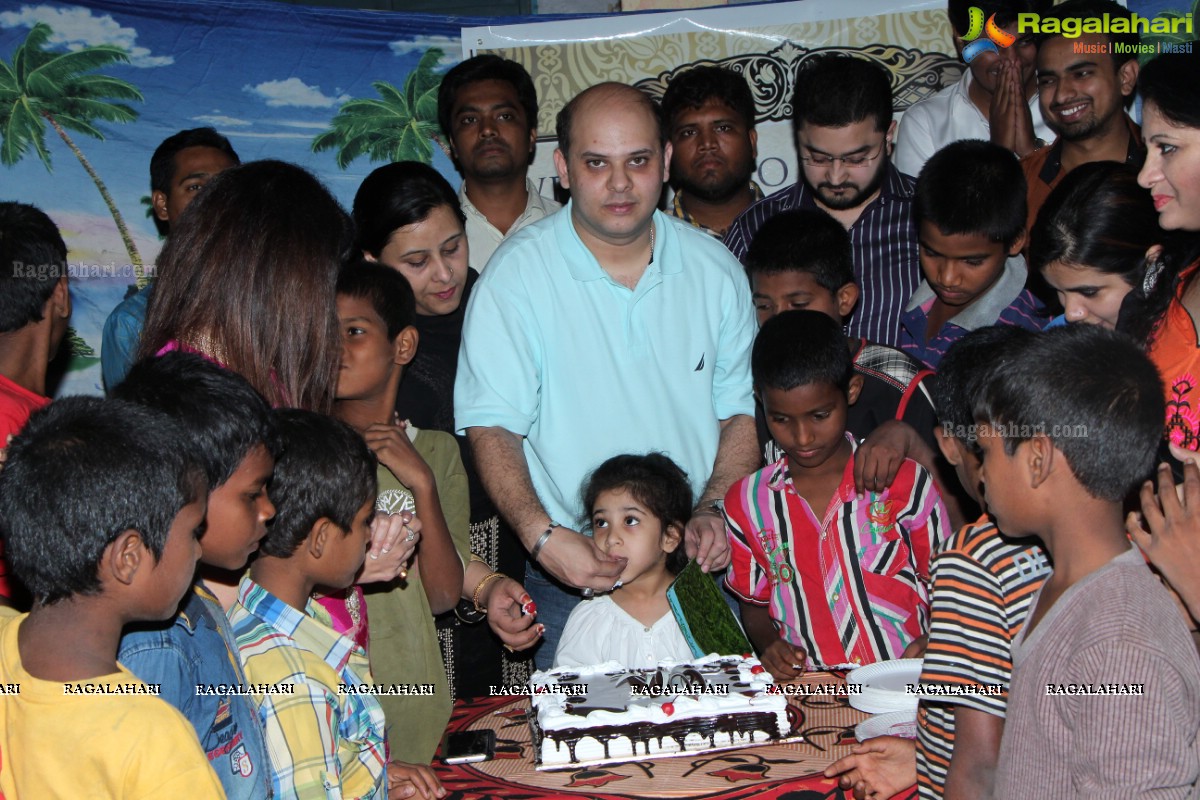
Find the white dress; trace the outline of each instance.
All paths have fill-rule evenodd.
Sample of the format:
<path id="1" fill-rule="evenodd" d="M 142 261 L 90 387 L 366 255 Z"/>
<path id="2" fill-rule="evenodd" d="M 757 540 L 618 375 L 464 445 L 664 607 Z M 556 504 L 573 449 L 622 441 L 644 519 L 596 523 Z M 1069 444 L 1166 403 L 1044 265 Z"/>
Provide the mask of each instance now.
<path id="1" fill-rule="evenodd" d="M 618 606 L 608 594 L 581 601 L 572 612 L 565 626 L 555 657 L 555 666 L 588 666 L 614 660 L 629 668 L 653 667 L 660 661 L 668 658 L 680 662 L 692 661 L 692 653 L 673 614 L 669 611 L 651 626 L 647 627 Z"/>

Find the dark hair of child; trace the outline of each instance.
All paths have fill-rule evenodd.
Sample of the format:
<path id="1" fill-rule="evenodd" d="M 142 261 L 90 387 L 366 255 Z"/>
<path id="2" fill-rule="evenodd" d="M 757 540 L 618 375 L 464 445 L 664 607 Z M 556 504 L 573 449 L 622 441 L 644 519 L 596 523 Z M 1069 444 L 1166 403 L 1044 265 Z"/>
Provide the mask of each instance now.
<path id="1" fill-rule="evenodd" d="M 682 531 L 690 518 L 693 506 L 693 497 L 686 473 L 668 457 L 659 453 L 651 453 L 643 455 L 619 455 L 606 460 L 587 479 L 583 494 L 584 507 L 589 515 L 600 494 L 607 491 L 627 491 L 652 514 L 658 519 L 664 532 L 668 526 L 674 524 Z M 666 567 L 671 574 L 679 574 L 689 561 L 683 545 L 666 555 Z"/>
<path id="2" fill-rule="evenodd" d="M 755 128 L 756 107 L 749 85 L 742 74 L 717 66 L 697 66 L 677 75 L 670 81 L 664 93 L 661 104 L 663 121 L 669 129 L 674 125 L 676 117 L 685 109 L 699 109 L 707 102 L 714 99 L 731 109 L 739 116 L 747 129 Z"/>
<path id="3" fill-rule="evenodd" d="M 0 206 L 0 333 L 12 332 L 43 319 L 43 311 L 60 279 L 67 276 L 67 249 L 56 225 L 44 212 L 32 205 L 4 201 Z"/>
<path id="4" fill-rule="evenodd" d="M 994 373 L 1008 368 L 1013 352 L 1039 334 L 1018 326 L 992 325 L 971 332 L 951 345 L 939 365 L 936 381 L 932 382 L 933 401 L 943 428 L 951 432 L 976 454 L 980 453 L 974 424 L 973 401 Z"/>
<path id="5" fill-rule="evenodd" d="M 789 310 L 775 316 L 762 325 L 754 342 L 751 359 L 753 382 L 756 390 L 773 389 L 788 391 L 799 386 L 824 383 L 833 385 L 847 393 L 853 373 L 853 363 L 842 329 L 833 319 L 822 313 L 809 310 Z"/>
<path id="6" fill-rule="evenodd" d="M 1042 271 L 1055 262 L 1093 269 L 1103 273 L 1119 275 L 1132 290 L 1122 305 L 1120 327 L 1138 342 L 1146 342 L 1155 322 L 1165 310 L 1172 296 L 1175 270 L 1167 266 L 1147 282 L 1147 269 L 1158 269 L 1160 265 L 1148 264 L 1145 255 L 1148 249 L 1165 239 L 1150 194 L 1137 184 L 1137 172 L 1126 164 L 1106 161 L 1084 164 L 1071 171 L 1051 192 L 1044 203 L 1030 232 L 1028 256 L 1031 268 Z"/>
<path id="7" fill-rule="evenodd" d="M 803 61 L 797 72 L 792 103 L 792 119 L 794 131 L 805 125 L 824 127 L 843 127 L 871 118 L 877 132 L 887 132 L 892 120 L 893 106 L 890 72 L 879 64 L 862 58 L 841 54 L 826 54 L 809 57 Z"/>
<path id="8" fill-rule="evenodd" d="M 755 234 L 744 259 L 746 270 L 749 276 L 787 272 L 804 272 L 812 274 L 818 285 L 834 293 L 846 284 L 855 282 L 852 263 L 852 248 L 849 235 L 843 226 L 827 213 L 813 209 L 798 209 L 779 213 L 766 221 Z"/>
<path id="9" fill-rule="evenodd" d="M 204 467 L 210 491 L 224 484 L 255 447 L 262 445 L 275 456 L 279 449 L 271 423 L 271 408 L 241 375 L 219 366 L 195 354 L 174 351 L 157 358 L 144 359 L 133 366 L 125 380 L 113 392 L 113 397 L 164 411 L 177 421 L 193 453 Z"/>
<path id="10" fill-rule="evenodd" d="M 445 206 L 464 224 L 466 219 L 456 193 L 445 178 L 431 166 L 416 161 L 402 161 L 376 168 L 363 181 L 355 195 L 352 214 L 357 231 L 357 248 L 378 258 L 396 230 L 424 221 L 435 209 Z"/>
<path id="11" fill-rule="evenodd" d="M 348 535 L 356 515 L 365 503 L 373 501 L 377 493 L 377 461 L 361 436 L 345 423 L 323 414 L 295 409 L 279 409 L 272 412 L 272 421 L 283 450 L 277 458 L 269 492 L 277 511 L 259 548 L 264 555 L 285 559 L 291 557 L 309 535 L 318 520 L 326 517 Z"/>
<path id="12" fill-rule="evenodd" d="M 97 571 L 105 548 L 126 530 L 136 530 L 155 559 L 160 559 L 173 521 L 181 509 L 205 493 L 205 478 L 201 466 L 194 461 L 179 426 L 165 413 L 128 402 L 90 397 L 68 397 L 37 411 L 8 447 L 7 461 L 0 473 L 0 528 L 12 570 L 28 588 L 36 604 L 49 605 L 74 595 L 95 594 L 102 588 Z"/>
<path id="13" fill-rule="evenodd" d="M 1024 231 L 1027 221 L 1027 184 L 1021 168 L 1011 151 L 992 143 L 979 140 L 959 140 L 948 145 L 934 154 L 921 170 L 916 183 L 914 208 L 918 220 L 932 222 L 944 235 L 984 235 L 991 241 L 1011 246 Z"/>
<path id="14" fill-rule="evenodd" d="M 416 316 L 415 296 L 406 278 L 394 269 L 360 258 L 347 265 L 339 275 L 336 294 L 368 301 L 385 324 L 389 341 L 394 340 L 402 330 L 415 324 Z"/>
<path id="15" fill-rule="evenodd" d="M 973 416 L 977 422 L 996 426 L 1003 435 L 1006 453 L 1012 455 L 1019 444 L 1043 433 L 1064 456 L 1075 478 L 1092 497 L 1117 503 L 1151 473 L 1165 415 L 1161 379 L 1153 363 L 1127 335 L 1095 325 L 1075 324 L 1042 332 L 1029 341 L 1008 369 L 994 371 L 973 401 Z"/>

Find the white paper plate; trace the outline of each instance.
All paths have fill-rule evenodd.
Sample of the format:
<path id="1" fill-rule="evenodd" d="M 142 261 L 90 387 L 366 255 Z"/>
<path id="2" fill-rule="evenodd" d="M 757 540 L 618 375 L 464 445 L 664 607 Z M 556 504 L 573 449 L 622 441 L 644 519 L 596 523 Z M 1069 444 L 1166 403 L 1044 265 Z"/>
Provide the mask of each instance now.
<path id="1" fill-rule="evenodd" d="M 915 713 L 919 696 L 907 691 L 907 685 L 919 683 L 922 666 L 922 659 L 898 659 L 864 666 L 850 672 L 847 677 L 847 684 L 861 686 L 861 692 L 849 695 L 850 705 L 859 710 L 874 714 L 882 714 L 901 711 Z"/>
<path id="2" fill-rule="evenodd" d="M 917 718 L 915 713 L 904 711 L 899 711 L 873 716 L 856 726 L 855 733 L 857 740 L 861 742 L 876 737 L 889 735 L 910 739 L 915 739 L 917 735 Z"/>

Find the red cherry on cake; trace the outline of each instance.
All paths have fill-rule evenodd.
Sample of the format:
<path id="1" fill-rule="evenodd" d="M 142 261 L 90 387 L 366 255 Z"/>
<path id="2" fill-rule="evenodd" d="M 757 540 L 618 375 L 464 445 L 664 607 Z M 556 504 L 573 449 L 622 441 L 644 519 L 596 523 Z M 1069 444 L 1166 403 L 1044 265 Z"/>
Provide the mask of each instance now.
<path id="1" fill-rule="evenodd" d="M 671 702 L 664 702 L 661 707 L 662 710 L 665 715 L 670 716 L 674 714 L 675 710 L 674 704 Z"/>
<path id="2" fill-rule="evenodd" d="M 760 665 L 756 665 L 750 668 L 750 673 L 755 675 L 760 674 L 766 671 L 765 668 Z"/>

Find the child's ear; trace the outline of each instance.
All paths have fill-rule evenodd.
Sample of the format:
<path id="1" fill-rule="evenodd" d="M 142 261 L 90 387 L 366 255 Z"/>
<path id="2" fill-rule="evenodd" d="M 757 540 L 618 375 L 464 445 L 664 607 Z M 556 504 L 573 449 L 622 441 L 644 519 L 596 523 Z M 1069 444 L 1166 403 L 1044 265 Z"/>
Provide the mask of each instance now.
<path id="1" fill-rule="evenodd" d="M 320 561 L 332 535 L 337 534 L 341 532 L 337 525 L 327 517 L 322 517 L 313 524 L 305 543 L 309 556 L 314 560 Z"/>
<path id="2" fill-rule="evenodd" d="M 120 534 L 105 549 L 101 559 L 101 574 L 106 573 L 119 583 L 125 585 L 131 585 L 144 561 L 150 554 L 139 531 L 129 528 Z"/>
<path id="3" fill-rule="evenodd" d="M 1021 460 L 1025 467 L 1029 476 L 1030 487 L 1035 489 L 1042 485 L 1051 475 L 1056 464 L 1055 459 L 1057 454 L 1053 443 L 1047 435 L 1038 434 L 1023 444 L 1025 452 Z"/>
<path id="4" fill-rule="evenodd" d="M 860 296 L 860 292 L 858 287 L 855 283 L 851 282 L 845 284 L 836 291 L 835 296 L 835 303 L 839 316 L 844 320 L 851 312 L 857 303 Z"/>
<path id="5" fill-rule="evenodd" d="M 847 395 L 847 399 L 848 405 L 854 405 L 860 395 L 864 382 L 863 376 L 855 371 L 850 380 Z"/>
<path id="6" fill-rule="evenodd" d="M 394 341 L 394 354 L 393 358 L 395 365 L 406 366 L 412 361 L 416 354 L 419 341 L 419 332 L 415 327 L 410 325 L 399 332 Z"/>
<path id="7" fill-rule="evenodd" d="M 72 308 L 68 280 L 67 276 L 63 276 L 57 282 L 49 300 L 51 309 L 53 309 L 52 315 L 64 319 L 70 317 Z"/>
<path id="8" fill-rule="evenodd" d="M 662 534 L 661 550 L 665 553 L 673 553 L 683 543 L 683 530 L 681 526 L 676 523 L 671 523 Z"/>
<path id="9" fill-rule="evenodd" d="M 1014 257 L 1023 251 L 1027 241 L 1028 237 L 1026 230 L 1022 230 L 1008 247 L 1007 254 L 1010 257 Z"/>
<path id="10" fill-rule="evenodd" d="M 962 463 L 959 440 L 948 431 L 945 425 L 940 424 L 934 428 L 934 437 L 943 456 L 950 465 L 956 467 Z"/>
<path id="11" fill-rule="evenodd" d="M 362 252 L 362 256 L 365 261 L 372 263 L 378 263 L 378 259 L 371 253 L 364 249 Z"/>

